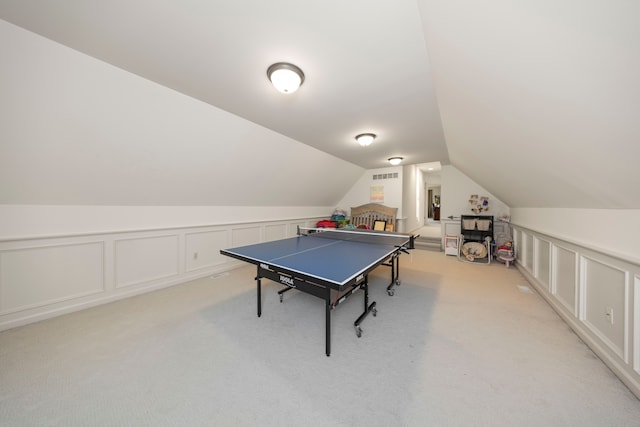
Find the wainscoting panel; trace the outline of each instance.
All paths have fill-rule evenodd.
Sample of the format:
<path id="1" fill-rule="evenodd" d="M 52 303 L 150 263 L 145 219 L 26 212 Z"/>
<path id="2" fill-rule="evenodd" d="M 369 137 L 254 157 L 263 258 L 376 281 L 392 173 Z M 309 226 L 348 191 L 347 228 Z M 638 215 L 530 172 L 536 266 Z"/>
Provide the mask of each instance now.
<path id="1" fill-rule="evenodd" d="M 516 245 L 516 254 L 521 253 L 515 265 L 539 293 L 576 333 L 632 391 L 640 400 L 640 264 L 588 247 L 512 224 Z M 547 275 L 546 264 L 550 254 L 552 259 L 547 268 L 552 286 L 547 285 L 544 279 Z M 530 242 L 534 240 L 536 250 L 532 251 Z M 531 265 L 536 266 L 532 272 Z"/>
<path id="2" fill-rule="evenodd" d="M 524 248 L 525 246 L 523 240 L 523 235 L 522 230 L 518 229 L 514 229 L 513 232 L 515 255 L 517 261 L 523 268 L 525 263 L 524 252 Z"/>
<path id="3" fill-rule="evenodd" d="M 536 250 L 535 263 L 535 275 L 540 281 L 548 286 L 550 285 L 550 243 L 547 241 L 539 238 L 535 238 L 535 242 L 534 246 Z"/>
<path id="4" fill-rule="evenodd" d="M 269 224 L 265 226 L 265 241 L 273 241 L 283 239 L 288 237 L 287 232 L 287 224 Z"/>
<path id="5" fill-rule="evenodd" d="M 559 246 L 554 246 L 553 251 L 553 256 L 552 269 L 553 273 L 552 286 L 552 293 L 569 311 L 573 316 L 577 316 L 578 294 L 577 295 L 578 261 L 578 257 L 576 252 Z"/>
<path id="6" fill-rule="evenodd" d="M 227 230 L 214 230 L 212 231 L 206 231 L 190 233 L 185 233 L 185 270 L 189 272 L 204 268 L 217 266 L 225 263 L 227 257 L 221 255 L 219 251 L 226 248 L 227 240 Z"/>
<path id="7" fill-rule="evenodd" d="M 104 291 L 104 248 L 101 242 L 92 243 L 51 245 L 44 247 L 35 247 L 0 251 L 0 315 L 70 300 Z"/>
<path id="8" fill-rule="evenodd" d="M 132 230 L 104 233 L 17 238 L 0 240 L 0 331 L 174 285 L 240 267 L 246 264 L 219 254 L 220 249 L 260 242 L 265 238 L 274 239 L 295 236 L 298 225 L 310 227 L 322 218 L 304 217 L 283 220 L 181 227 L 152 230 Z"/>
<path id="9" fill-rule="evenodd" d="M 624 271 L 590 258 L 583 256 L 582 261 L 584 268 L 583 286 L 584 302 L 584 321 L 588 328 L 602 339 L 624 360 L 629 360 L 625 350 L 626 322 L 627 276 Z"/>
<path id="10" fill-rule="evenodd" d="M 116 288 L 131 286 L 177 275 L 178 271 L 178 241 L 178 235 L 143 237 L 118 240 L 115 243 L 115 276 Z"/>
<path id="11" fill-rule="evenodd" d="M 529 272 L 533 273 L 535 265 L 534 262 L 534 258 L 535 254 L 534 249 L 534 240 L 533 235 L 523 232 L 523 236 L 525 245 L 525 265 Z"/>
<path id="12" fill-rule="evenodd" d="M 263 227 L 257 226 L 250 227 L 234 228 L 231 231 L 231 247 L 236 247 L 248 245 L 258 243 L 262 241 L 261 234 Z"/>
<path id="13" fill-rule="evenodd" d="M 634 280 L 634 289 L 633 320 L 634 363 L 634 369 L 636 373 L 640 376 L 640 277 L 635 275 Z"/>

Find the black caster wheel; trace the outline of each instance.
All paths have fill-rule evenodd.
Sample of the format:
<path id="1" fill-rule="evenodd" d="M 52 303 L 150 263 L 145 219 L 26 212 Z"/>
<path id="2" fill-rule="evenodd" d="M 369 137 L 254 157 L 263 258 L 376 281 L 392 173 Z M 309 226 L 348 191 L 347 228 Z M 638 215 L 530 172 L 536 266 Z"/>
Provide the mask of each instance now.
<path id="1" fill-rule="evenodd" d="M 362 329 L 358 326 L 356 326 L 355 329 L 356 334 L 359 339 L 362 335 Z"/>
<path id="2" fill-rule="evenodd" d="M 389 296 L 393 296 L 394 294 L 394 290 L 387 290 L 387 292 Z"/>

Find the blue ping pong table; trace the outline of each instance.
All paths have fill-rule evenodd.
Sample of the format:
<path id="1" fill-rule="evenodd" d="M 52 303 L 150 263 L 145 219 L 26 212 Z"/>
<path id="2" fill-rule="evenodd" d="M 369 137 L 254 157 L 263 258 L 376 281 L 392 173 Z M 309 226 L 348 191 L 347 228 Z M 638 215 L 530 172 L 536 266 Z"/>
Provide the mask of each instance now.
<path id="1" fill-rule="evenodd" d="M 257 316 L 261 317 L 261 279 L 265 278 L 286 286 L 279 293 L 281 303 L 285 292 L 294 289 L 310 294 L 325 300 L 326 344 L 326 355 L 330 356 L 331 346 L 331 327 L 330 312 L 357 290 L 363 289 L 364 311 L 354 323 L 357 337 L 362 335 L 361 322 L 371 313 L 376 316 L 376 301 L 369 304 L 368 283 L 368 274 L 380 265 L 391 267 L 391 282 L 387 288 L 388 295 L 393 295 L 395 286 L 400 285 L 399 274 L 399 257 L 401 253 L 414 248 L 414 236 L 395 233 L 359 230 L 325 229 L 306 229 L 306 233 L 299 228 L 296 237 L 222 250 L 219 253 L 253 264 L 257 265 Z"/>

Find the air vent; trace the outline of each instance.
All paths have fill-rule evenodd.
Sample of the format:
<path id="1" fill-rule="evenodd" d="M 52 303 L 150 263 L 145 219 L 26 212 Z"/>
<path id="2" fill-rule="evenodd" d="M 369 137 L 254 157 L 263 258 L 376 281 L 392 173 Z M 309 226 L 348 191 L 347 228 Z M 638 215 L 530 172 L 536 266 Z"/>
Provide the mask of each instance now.
<path id="1" fill-rule="evenodd" d="M 372 176 L 373 180 L 381 180 L 392 179 L 396 179 L 398 178 L 398 174 L 396 171 L 395 173 L 375 174 Z"/>

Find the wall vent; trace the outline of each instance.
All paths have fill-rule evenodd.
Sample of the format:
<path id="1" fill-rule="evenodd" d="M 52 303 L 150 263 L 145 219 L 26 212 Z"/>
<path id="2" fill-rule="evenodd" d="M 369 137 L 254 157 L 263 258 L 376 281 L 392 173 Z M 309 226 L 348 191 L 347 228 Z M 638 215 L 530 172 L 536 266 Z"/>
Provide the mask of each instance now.
<path id="1" fill-rule="evenodd" d="M 373 180 L 378 180 L 393 179 L 397 179 L 398 177 L 398 173 L 396 172 L 394 173 L 375 174 L 372 176 Z"/>

